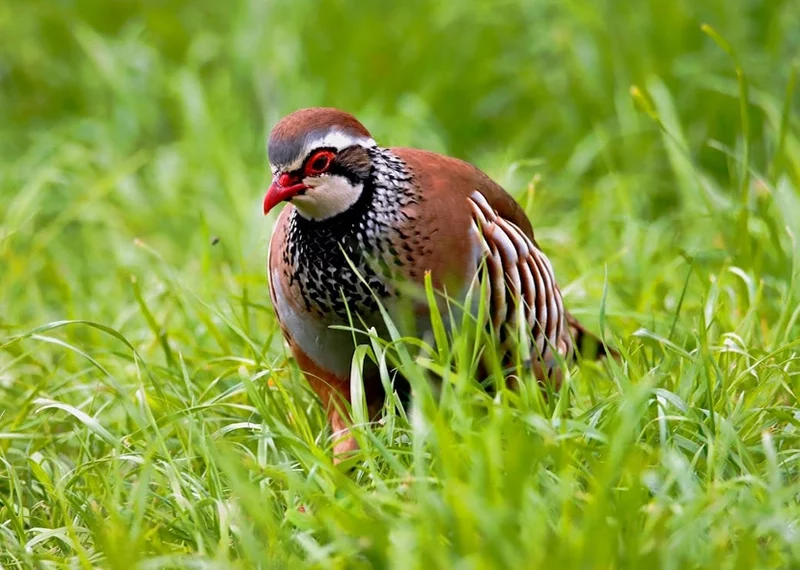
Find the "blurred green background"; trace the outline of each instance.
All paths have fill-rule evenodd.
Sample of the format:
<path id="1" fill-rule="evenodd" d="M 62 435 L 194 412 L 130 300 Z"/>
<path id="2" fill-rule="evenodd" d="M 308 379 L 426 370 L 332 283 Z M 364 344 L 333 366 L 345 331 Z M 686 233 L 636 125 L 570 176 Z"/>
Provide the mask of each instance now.
<path id="1" fill-rule="evenodd" d="M 792 0 L 707 0 L 703 2 L 536 1 L 402 2 L 319 0 L 206 2 L 162 1 L 24 0 L 0 4 L 0 147 L 3 159 L 0 184 L 6 264 L 2 319 L 16 325 L 63 317 L 105 316 L 103 306 L 74 305 L 88 294 L 96 305 L 129 287 L 111 276 L 138 264 L 131 240 L 141 238 L 177 267 L 189 268 L 201 262 L 232 264 L 235 273 L 260 270 L 268 232 L 257 207 L 268 176 L 264 141 L 272 124 L 285 113 L 309 105 L 336 105 L 356 114 L 383 144 L 422 146 L 474 161 L 519 195 L 534 175 L 542 176 L 537 204 L 530 212 L 544 239 L 567 283 L 583 271 L 598 271 L 635 238 L 608 224 L 617 215 L 649 223 L 678 215 L 703 220 L 703 189 L 685 171 L 685 159 L 668 152 L 657 124 L 636 108 L 628 91 L 634 83 L 646 91 L 682 142 L 694 166 L 722 187 L 723 198 L 735 199 L 736 156 L 743 153 L 737 84 L 732 59 L 699 29 L 702 23 L 712 24 L 737 51 L 752 89 L 749 126 L 753 166 L 768 173 L 777 142 L 783 96 L 800 40 L 800 8 Z M 674 227 L 670 239 L 691 252 L 714 248 Z M 638 288 L 615 290 L 637 309 Z M 215 250 L 208 248 L 212 235 L 223 238 Z M 715 140 L 731 152 L 712 147 Z"/>
<path id="2" fill-rule="evenodd" d="M 459 0 L 386 2 L 361 0 L 0 0 L 0 566 L 66 559 L 74 565 L 128 568 L 157 555 L 199 554 L 223 567 L 262 565 L 264 550 L 290 568 L 309 558 L 321 567 L 442 567 L 466 560 L 464 568 L 514 567 L 514 561 L 558 567 L 733 567 L 778 567 L 797 551 L 797 341 L 799 337 L 800 103 L 794 83 L 800 46 L 800 3 L 796 0 Z M 470 160 L 499 181 L 525 206 L 573 313 L 625 351 L 624 367 L 613 373 L 585 364 L 559 400 L 516 408 L 461 394 L 415 432 L 400 420 L 365 450 L 371 462 L 351 481 L 322 460 L 326 443 L 322 414 L 287 361 L 269 300 L 265 266 L 272 221 L 261 214 L 262 193 L 270 181 L 265 142 L 271 126 L 285 113 L 311 105 L 339 106 L 360 118 L 381 144 L 424 147 Z M 237 460 L 222 462 L 215 446 L 226 441 L 238 449 Z"/>

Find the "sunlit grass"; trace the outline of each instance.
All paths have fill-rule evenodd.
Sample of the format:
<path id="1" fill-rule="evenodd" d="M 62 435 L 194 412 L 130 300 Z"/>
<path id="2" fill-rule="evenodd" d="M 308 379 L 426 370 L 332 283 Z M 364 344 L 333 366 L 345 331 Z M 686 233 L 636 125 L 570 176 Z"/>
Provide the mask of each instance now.
<path id="1" fill-rule="evenodd" d="M 34 0 L 0 5 L 0 361 L 0 568 L 318 567 L 325 568 L 790 568 L 800 564 L 800 415 L 796 398 L 800 387 L 800 173 L 796 81 L 800 10 L 795 2 L 652 3 L 632 11 L 620 3 L 457 2 L 393 4 L 328 1 L 123 3 L 113 10 L 94 0 L 75 5 Z M 388 398 L 381 422 L 369 425 L 357 399 L 354 432 L 363 450 L 356 459 L 334 467 L 325 416 L 283 346 L 266 289 L 266 245 L 275 216 L 264 219 L 258 206 L 268 177 L 264 138 L 275 119 L 300 105 L 339 105 L 357 114 L 382 143 L 426 147 L 472 160 L 503 184 L 524 206 L 556 270 L 569 310 L 621 351 L 621 362 L 580 363 L 557 393 L 544 394 L 531 385 L 487 394 L 473 380 L 474 340 L 462 332 L 433 348 L 416 339 L 372 339 L 361 333 L 359 356 L 400 364 L 415 386 L 415 406 L 408 412 Z M 431 371 L 444 379 L 438 390 L 429 386 Z"/>

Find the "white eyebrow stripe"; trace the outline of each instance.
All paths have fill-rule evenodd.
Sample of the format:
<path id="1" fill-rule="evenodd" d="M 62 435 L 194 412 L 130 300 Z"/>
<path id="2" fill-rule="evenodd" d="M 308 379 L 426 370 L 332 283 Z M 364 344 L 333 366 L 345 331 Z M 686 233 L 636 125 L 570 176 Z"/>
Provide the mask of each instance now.
<path id="1" fill-rule="evenodd" d="M 293 162 L 289 164 L 277 165 L 272 165 L 273 176 L 279 170 L 286 172 L 290 172 L 299 169 L 302 165 L 304 160 L 311 151 L 316 148 L 325 147 L 335 148 L 338 151 L 351 146 L 358 145 L 365 147 L 376 147 L 376 141 L 369 137 L 349 135 L 338 130 L 331 130 L 323 136 L 312 140 L 304 146 L 303 150 Z"/>

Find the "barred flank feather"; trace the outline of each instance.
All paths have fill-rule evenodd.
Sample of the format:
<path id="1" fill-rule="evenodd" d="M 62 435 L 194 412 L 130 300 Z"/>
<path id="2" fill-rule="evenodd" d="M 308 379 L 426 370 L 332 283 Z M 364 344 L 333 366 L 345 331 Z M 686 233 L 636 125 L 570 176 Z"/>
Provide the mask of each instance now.
<path id="1" fill-rule="evenodd" d="M 500 336 L 501 349 L 510 350 L 521 319 L 533 336 L 530 338 L 531 360 L 535 373 L 540 379 L 554 368 L 557 359 L 554 352 L 567 361 L 572 360 L 576 349 L 582 356 L 599 358 L 606 355 L 606 350 L 599 338 L 590 333 L 564 308 L 561 294 L 548 258 L 520 228 L 497 214 L 479 191 L 469 197 L 474 222 L 473 233 L 478 235 L 489 275 L 489 309 L 491 326 Z M 529 347 L 520 347 L 523 351 Z"/>

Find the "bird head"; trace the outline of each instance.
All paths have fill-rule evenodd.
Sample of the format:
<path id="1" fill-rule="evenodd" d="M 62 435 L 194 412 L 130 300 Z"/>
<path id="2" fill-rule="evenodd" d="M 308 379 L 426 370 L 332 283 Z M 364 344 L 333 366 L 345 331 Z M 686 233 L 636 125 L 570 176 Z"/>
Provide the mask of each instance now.
<path id="1" fill-rule="evenodd" d="M 291 202 L 303 217 L 314 220 L 328 219 L 349 209 L 358 201 L 370 172 L 371 160 L 367 149 L 377 146 L 368 130 L 353 116 L 340 110 L 331 108 L 309 108 L 296 111 L 281 119 L 272 130 L 268 143 L 268 151 L 273 180 L 264 198 L 263 206 L 265 215 L 282 202 Z"/>

